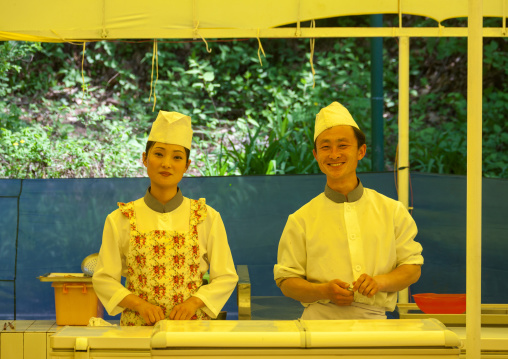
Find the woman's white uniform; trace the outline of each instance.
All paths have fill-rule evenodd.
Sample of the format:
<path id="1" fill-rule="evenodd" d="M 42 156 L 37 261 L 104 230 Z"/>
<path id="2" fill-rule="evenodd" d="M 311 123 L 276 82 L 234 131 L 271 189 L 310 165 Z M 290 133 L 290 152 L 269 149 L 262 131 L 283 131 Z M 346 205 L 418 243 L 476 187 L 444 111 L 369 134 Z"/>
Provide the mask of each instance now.
<path id="1" fill-rule="evenodd" d="M 235 288 L 238 278 L 235 269 L 225 230 L 220 214 L 202 200 L 197 201 L 184 197 L 178 188 L 177 195 L 164 206 L 147 191 L 144 198 L 125 204 L 118 203 L 120 208 L 111 213 L 106 220 L 98 262 L 93 278 L 94 289 L 109 314 L 114 315 L 122 312 L 122 325 L 144 325 L 142 318 L 132 311 L 118 305 L 129 294 L 135 294 L 150 302 L 161 306 L 167 316 L 174 305 L 178 304 L 193 296 L 202 300 L 206 306 L 197 312 L 197 319 L 215 318 L 226 302 Z M 202 285 L 202 276 L 209 270 L 210 277 L 209 284 Z M 125 287 L 121 284 L 121 276 L 128 278 Z"/>

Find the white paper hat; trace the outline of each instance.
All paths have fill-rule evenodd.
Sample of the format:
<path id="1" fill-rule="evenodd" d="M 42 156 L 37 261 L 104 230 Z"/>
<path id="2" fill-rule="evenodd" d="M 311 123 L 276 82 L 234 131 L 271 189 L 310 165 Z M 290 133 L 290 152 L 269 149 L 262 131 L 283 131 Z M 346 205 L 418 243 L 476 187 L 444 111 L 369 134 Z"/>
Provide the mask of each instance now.
<path id="1" fill-rule="evenodd" d="M 316 115 L 314 137 L 314 141 L 316 141 L 317 137 L 324 131 L 329 128 L 340 125 L 349 125 L 355 127 L 359 129 L 359 127 L 349 112 L 344 106 L 337 102 L 333 102 L 333 103 L 326 107 L 320 110 L 320 112 Z"/>
<path id="2" fill-rule="evenodd" d="M 193 132 L 191 126 L 191 117 L 175 112 L 160 111 L 152 126 L 148 139 L 148 141 L 152 141 L 170 144 L 180 145 L 188 149 L 191 148 Z"/>

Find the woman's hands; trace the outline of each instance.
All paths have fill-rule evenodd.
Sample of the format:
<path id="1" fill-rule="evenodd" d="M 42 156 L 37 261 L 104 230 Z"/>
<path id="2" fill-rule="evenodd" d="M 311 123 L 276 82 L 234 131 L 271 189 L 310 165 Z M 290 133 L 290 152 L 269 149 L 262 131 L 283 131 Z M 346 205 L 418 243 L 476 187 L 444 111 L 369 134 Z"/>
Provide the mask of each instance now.
<path id="1" fill-rule="evenodd" d="M 169 315 L 169 319 L 176 320 L 189 320 L 195 315 L 197 310 L 205 305 L 203 301 L 196 297 L 191 296 L 187 300 L 180 304 L 175 306 L 172 310 Z"/>
<path id="2" fill-rule="evenodd" d="M 133 294 L 129 294 L 118 304 L 122 307 L 128 308 L 135 311 L 139 313 L 148 325 L 154 325 L 156 322 L 165 318 L 164 312 L 161 307 L 152 304 Z"/>
<path id="3" fill-rule="evenodd" d="M 148 325 L 153 325 L 160 320 L 166 319 L 163 309 L 156 305 L 152 304 L 133 294 L 128 294 L 119 304 L 120 306 L 128 308 L 139 313 Z M 190 320 L 195 315 L 197 310 L 205 306 L 204 302 L 200 299 L 196 297 L 191 297 L 182 303 L 175 306 L 169 314 L 169 319 L 174 320 Z"/>
<path id="4" fill-rule="evenodd" d="M 154 305 L 140 298 L 140 302 L 134 306 L 133 310 L 137 311 L 143 318 L 148 325 L 153 325 L 160 320 L 165 319 L 164 311 L 161 307 Z"/>

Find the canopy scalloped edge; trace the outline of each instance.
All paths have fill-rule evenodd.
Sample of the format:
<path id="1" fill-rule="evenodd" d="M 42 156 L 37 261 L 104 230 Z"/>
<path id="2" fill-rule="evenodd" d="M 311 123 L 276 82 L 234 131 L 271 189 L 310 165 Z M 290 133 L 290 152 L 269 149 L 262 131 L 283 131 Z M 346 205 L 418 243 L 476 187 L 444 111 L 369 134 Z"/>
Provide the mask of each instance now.
<path id="1" fill-rule="evenodd" d="M 142 2 L 138 0 L 92 0 L 83 2 L 63 0 L 53 0 L 50 7 L 39 0 L 25 0 L 21 2 L 10 0 L 3 4 L 0 14 L 0 40 L 55 42 L 117 39 L 190 38 L 200 38 L 200 31 L 211 30 L 216 37 L 232 37 L 233 32 L 245 33 L 246 30 L 273 30 L 280 26 L 300 23 L 307 20 L 359 15 L 384 14 L 402 14 L 426 17 L 433 19 L 439 23 L 447 19 L 467 17 L 469 3 L 465 0 L 380 0 L 345 1 L 329 0 L 183 0 L 178 1 L 156 0 L 149 2 Z M 483 0 L 483 17 L 506 17 L 507 0 Z"/>

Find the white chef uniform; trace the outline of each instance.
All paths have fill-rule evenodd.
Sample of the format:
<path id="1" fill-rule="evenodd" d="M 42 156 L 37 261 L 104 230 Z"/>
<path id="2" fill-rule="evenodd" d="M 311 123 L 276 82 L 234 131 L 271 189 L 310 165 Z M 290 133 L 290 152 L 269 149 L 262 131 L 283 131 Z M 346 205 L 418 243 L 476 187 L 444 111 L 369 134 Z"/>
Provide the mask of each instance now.
<path id="1" fill-rule="evenodd" d="M 217 316 L 235 288 L 238 278 L 235 269 L 224 226 L 220 214 L 210 206 L 206 205 L 207 214 L 205 220 L 197 225 L 199 244 L 199 269 L 203 274 L 210 270 L 210 283 L 202 286 L 193 294 L 204 302 L 205 306 L 202 310 L 212 318 Z M 107 216 L 103 234 L 103 239 L 98 262 L 93 278 L 93 284 L 99 298 L 110 315 L 116 315 L 126 309 L 118 305 L 131 292 L 123 286 L 120 282 L 122 276 L 127 277 L 127 255 L 129 251 L 130 231 L 129 219 L 118 209 Z M 154 230 L 186 232 L 189 228 L 190 208 L 190 199 L 183 196 L 179 188 L 177 195 L 164 205 L 157 201 L 147 190 L 145 197 L 134 201 L 134 208 L 137 218 L 139 232 L 149 232 Z"/>
<path id="2" fill-rule="evenodd" d="M 416 224 L 402 204 L 371 189 L 364 188 L 359 180 L 359 186 L 346 197 L 326 186 L 324 191 L 289 217 L 279 243 L 278 262 L 274 268 L 274 277 L 279 285 L 286 277 L 299 277 L 313 283 L 324 283 L 337 278 L 351 284 L 363 273 L 373 276 L 389 273 L 398 266 L 405 264 L 423 264 L 422 249 L 421 245 L 414 241 L 417 231 Z M 352 306 L 338 306 L 328 300 L 322 300 L 312 303 L 302 303 L 305 308 L 302 319 L 352 319 L 384 317 L 385 311 L 393 311 L 396 305 L 397 293 L 379 292 L 371 298 L 366 297 L 355 291 Z"/>

